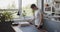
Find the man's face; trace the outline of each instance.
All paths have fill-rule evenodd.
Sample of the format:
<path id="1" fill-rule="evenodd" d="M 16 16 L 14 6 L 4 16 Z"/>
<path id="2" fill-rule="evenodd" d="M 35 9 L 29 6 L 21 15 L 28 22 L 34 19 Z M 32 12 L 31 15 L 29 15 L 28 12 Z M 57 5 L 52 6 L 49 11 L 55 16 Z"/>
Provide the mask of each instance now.
<path id="1" fill-rule="evenodd" d="M 37 8 L 38 7 L 33 7 L 32 10 L 36 10 Z"/>

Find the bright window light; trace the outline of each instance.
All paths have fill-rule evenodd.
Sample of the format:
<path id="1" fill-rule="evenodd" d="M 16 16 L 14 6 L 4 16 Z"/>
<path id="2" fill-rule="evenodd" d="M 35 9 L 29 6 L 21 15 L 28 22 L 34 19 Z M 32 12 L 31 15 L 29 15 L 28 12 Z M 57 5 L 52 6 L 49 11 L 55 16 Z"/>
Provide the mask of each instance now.
<path id="1" fill-rule="evenodd" d="M 22 0 L 22 12 L 25 11 L 26 12 L 26 16 L 33 16 L 33 14 L 31 8 L 30 9 L 31 4 L 36 4 L 37 6 L 37 0 Z"/>
<path id="2" fill-rule="evenodd" d="M 14 18 L 17 18 L 18 17 L 17 12 L 18 12 L 19 4 L 18 0 L 0 0 L 0 13 L 5 12 L 3 11 L 12 12 Z M 1 11 L 1 9 L 2 9 L 2 10 Z"/>
<path id="3" fill-rule="evenodd" d="M 18 0 L 0 0 L 0 9 L 10 9 L 8 8 L 13 9 L 18 8 Z"/>

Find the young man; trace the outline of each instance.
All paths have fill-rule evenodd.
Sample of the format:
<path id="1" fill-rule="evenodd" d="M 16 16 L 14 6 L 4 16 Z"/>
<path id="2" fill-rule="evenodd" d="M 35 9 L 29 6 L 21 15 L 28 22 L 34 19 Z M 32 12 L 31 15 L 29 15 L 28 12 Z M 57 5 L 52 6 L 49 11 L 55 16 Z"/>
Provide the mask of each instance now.
<path id="1" fill-rule="evenodd" d="M 34 24 L 38 29 L 40 26 L 42 22 L 43 24 L 42 19 L 43 19 L 42 16 L 43 16 L 40 9 L 34 4 L 32 4 L 31 7 L 33 11 L 34 20 L 35 24 Z"/>

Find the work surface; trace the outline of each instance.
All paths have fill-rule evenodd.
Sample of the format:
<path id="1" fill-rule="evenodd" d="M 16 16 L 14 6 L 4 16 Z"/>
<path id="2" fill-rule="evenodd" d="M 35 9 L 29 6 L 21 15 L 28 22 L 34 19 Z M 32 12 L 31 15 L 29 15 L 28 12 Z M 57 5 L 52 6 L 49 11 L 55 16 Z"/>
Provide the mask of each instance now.
<path id="1" fill-rule="evenodd" d="M 38 32 L 38 30 L 35 26 L 31 25 L 29 26 L 22 27 L 18 26 L 13 26 L 13 29 L 17 32 Z"/>

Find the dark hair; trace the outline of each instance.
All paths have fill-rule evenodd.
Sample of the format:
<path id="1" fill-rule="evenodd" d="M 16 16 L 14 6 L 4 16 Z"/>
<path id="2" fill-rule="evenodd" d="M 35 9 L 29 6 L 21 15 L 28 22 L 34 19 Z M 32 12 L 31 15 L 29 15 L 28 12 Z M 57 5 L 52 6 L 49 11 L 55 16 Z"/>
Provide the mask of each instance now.
<path id="1" fill-rule="evenodd" d="M 31 7 L 32 8 L 36 7 L 36 5 L 34 4 L 32 4 Z"/>

